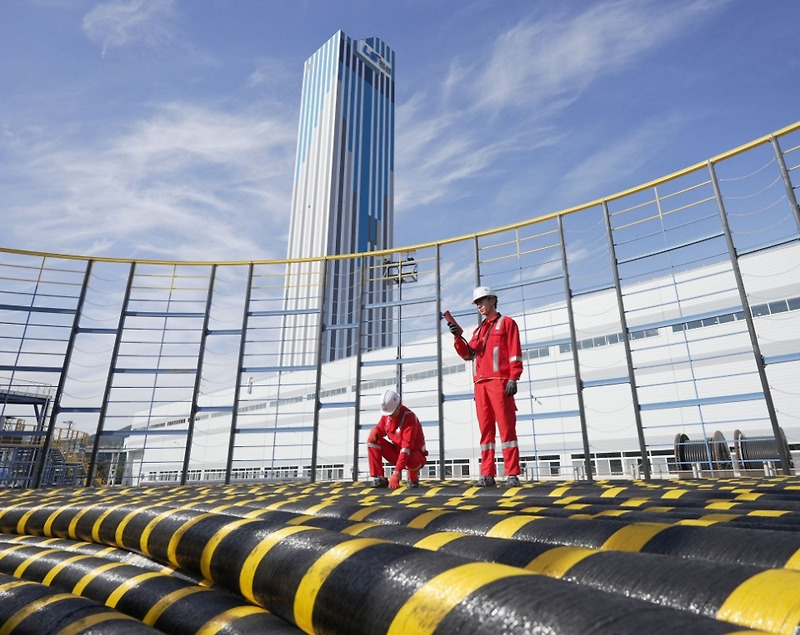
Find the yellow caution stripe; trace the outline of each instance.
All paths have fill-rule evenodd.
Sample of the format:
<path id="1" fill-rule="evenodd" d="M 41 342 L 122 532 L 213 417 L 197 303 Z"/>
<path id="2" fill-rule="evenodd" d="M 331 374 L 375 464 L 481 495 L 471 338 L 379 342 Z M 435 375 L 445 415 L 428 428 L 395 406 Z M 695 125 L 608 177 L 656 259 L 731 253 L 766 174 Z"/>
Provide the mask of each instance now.
<path id="1" fill-rule="evenodd" d="M 97 567 L 88 573 L 85 574 L 75 585 L 72 591 L 73 595 L 81 595 L 87 586 L 102 573 L 108 570 L 125 566 L 128 566 L 123 563 L 117 562 L 111 562 Z"/>
<path id="2" fill-rule="evenodd" d="M 215 635 L 227 627 L 240 618 L 256 614 L 263 614 L 267 613 L 265 610 L 254 606 L 240 606 L 224 611 L 207 622 L 195 632 L 195 635 Z"/>
<path id="3" fill-rule="evenodd" d="M 453 513 L 450 510 L 434 509 L 433 510 L 425 512 L 411 520 L 408 524 L 408 528 L 422 529 L 427 527 L 430 522 L 443 515 Z"/>
<path id="4" fill-rule="evenodd" d="M 103 512 L 98 519 L 94 522 L 91 533 L 93 542 L 97 543 L 101 543 L 99 534 L 100 528 L 104 520 L 112 513 L 118 509 L 125 507 L 128 503 L 127 502 L 110 507 Z M 51 522 L 49 517 L 47 522 Z"/>
<path id="5" fill-rule="evenodd" d="M 59 631 L 54 635 L 76 635 L 86 633 L 92 627 L 98 624 L 114 620 L 130 620 L 137 621 L 133 618 L 120 612 L 112 611 L 106 611 L 92 615 L 86 616 L 77 620 Z"/>
<path id="6" fill-rule="evenodd" d="M 37 559 L 43 556 L 54 553 L 60 553 L 62 550 L 53 548 L 54 549 L 45 549 L 29 557 L 19 565 L 12 575 L 17 578 L 24 578 L 24 573 L 30 565 L 34 563 Z"/>
<path id="7" fill-rule="evenodd" d="M 449 570 L 434 577 L 417 590 L 406 602 L 396 615 L 387 632 L 388 635 L 426 635 L 435 632 L 440 622 L 467 596 L 486 585 L 501 579 L 514 576 L 533 575 L 511 566 L 482 562 L 462 565 Z"/>
<path id="8" fill-rule="evenodd" d="M 110 607 L 115 608 L 125 593 L 131 589 L 137 587 L 138 585 L 146 580 L 163 576 L 164 574 L 157 572 L 149 572 L 140 574 L 127 579 L 116 588 L 109 596 L 104 603 Z"/>
<path id="9" fill-rule="evenodd" d="M 626 526 L 620 529 L 610 536 L 604 543 L 601 548 L 609 550 L 614 550 L 638 552 L 654 536 L 664 530 L 674 525 L 667 523 L 646 523 L 635 523 Z"/>
<path id="10" fill-rule="evenodd" d="M 74 595 L 67 593 L 56 593 L 30 602 L 24 607 L 20 609 L 5 621 L 0 627 L 0 635 L 11 635 L 20 623 L 34 613 L 50 605 L 66 600 L 74 599 Z"/>
<path id="11" fill-rule="evenodd" d="M 486 537 L 499 538 L 511 538 L 521 528 L 536 520 L 539 520 L 543 517 L 528 515 L 517 515 L 505 519 L 497 523 L 486 532 Z"/>
<path id="12" fill-rule="evenodd" d="M 201 572 L 204 578 L 208 580 L 213 580 L 210 567 L 212 558 L 216 549 L 222 540 L 226 538 L 232 532 L 240 527 L 253 523 L 258 522 L 258 520 L 244 518 L 227 524 L 216 532 L 207 542 L 203 549 L 201 556 L 200 563 Z"/>
<path id="13" fill-rule="evenodd" d="M 387 509 L 391 507 L 387 505 L 371 505 L 360 510 L 352 514 L 348 519 L 355 522 L 362 521 L 368 516 L 375 511 L 382 509 Z"/>
<path id="14" fill-rule="evenodd" d="M 167 608 L 173 605 L 184 597 L 200 592 L 214 592 L 207 588 L 199 586 L 189 586 L 169 593 L 158 600 L 149 610 L 142 620 L 142 622 L 148 625 L 153 626 Z"/>
<path id="15" fill-rule="evenodd" d="M 356 538 L 342 543 L 330 549 L 315 562 L 302 578 L 295 594 L 294 613 L 295 622 L 299 628 L 308 633 L 314 633 L 312 618 L 314 606 L 318 594 L 327 577 L 345 560 L 365 548 L 378 544 L 388 544 L 381 540 L 362 538 Z"/>
<path id="16" fill-rule="evenodd" d="M 207 512 L 199 515 L 182 524 L 170 539 L 167 548 L 167 557 L 169 562 L 177 567 L 179 564 L 177 560 L 177 550 L 179 542 L 187 531 L 196 524 L 206 519 L 218 517 L 215 513 Z"/>
<path id="17" fill-rule="evenodd" d="M 665 491 L 661 498 L 668 499 L 676 499 L 681 497 L 685 494 L 689 493 L 689 490 L 685 489 L 679 489 L 675 488 L 677 489 L 672 489 Z"/>
<path id="18" fill-rule="evenodd" d="M 436 551 L 446 544 L 465 536 L 465 534 L 454 532 L 437 532 L 422 539 L 413 544 L 414 547 L 427 550 Z"/>
<path id="19" fill-rule="evenodd" d="M 600 496 L 603 498 L 613 498 L 622 493 L 628 489 L 625 487 L 612 487 L 604 491 Z"/>
<path id="20" fill-rule="evenodd" d="M 526 570 L 555 578 L 561 578 L 576 564 L 586 558 L 597 553 L 597 550 L 582 547 L 562 546 L 552 548 L 538 556 L 525 567 Z"/>
<path id="21" fill-rule="evenodd" d="M 78 561 L 91 558 L 93 556 L 82 554 L 78 554 L 60 562 L 53 567 L 42 580 L 42 585 L 51 586 L 54 579 L 62 570 L 71 564 Z"/>
<path id="22" fill-rule="evenodd" d="M 253 586 L 254 576 L 258 566 L 266 554 L 276 545 L 287 537 L 303 531 L 311 531 L 316 529 L 308 526 L 291 526 L 275 531 L 259 543 L 255 548 L 248 556 L 243 564 L 240 574 L 240 592 L 245 598 L 254 603 L 258 604 L 254 594 Z"/>
<path id="23" fill-rule="evenodd" d="M 357 523 L 349 527 L 343 528 L 340 532 L 348 535 L 355 536 L 362 532 L 377 526 L 381 526 L 377 523 L 367 522 L 360 522 L 362 523 Z"/>
<path id="24" fill-rule="evenodd" d="M 800 573 L 781 569 L 770 569 L 757 574 L 743 582 L 731 593 L 717 612 L 717 619 L 775 633 L 790 634 L 795 633 L 800 620 Z"/>

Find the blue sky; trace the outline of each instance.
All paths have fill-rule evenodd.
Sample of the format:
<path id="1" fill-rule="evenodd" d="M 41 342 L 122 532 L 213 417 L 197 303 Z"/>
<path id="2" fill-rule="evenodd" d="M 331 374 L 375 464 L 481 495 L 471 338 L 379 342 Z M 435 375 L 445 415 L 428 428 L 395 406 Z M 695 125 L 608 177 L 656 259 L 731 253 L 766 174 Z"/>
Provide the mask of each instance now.
<path id="1" fill-rule="evenodd" d="M 525 220 L 615 193 L 701 161 L 800 120 L 800 4 L 796 0 L 538 1 L 405 0 L 401 2 L 224 0 L 2 0 L 0 18 L 0 247 L 111 257 L 190 260 L 259 260 L 285 257 L 304 60 L 339 29 L 356 38 L 379 36 L 396 51 L 396 246 L 412 245 Z"/>

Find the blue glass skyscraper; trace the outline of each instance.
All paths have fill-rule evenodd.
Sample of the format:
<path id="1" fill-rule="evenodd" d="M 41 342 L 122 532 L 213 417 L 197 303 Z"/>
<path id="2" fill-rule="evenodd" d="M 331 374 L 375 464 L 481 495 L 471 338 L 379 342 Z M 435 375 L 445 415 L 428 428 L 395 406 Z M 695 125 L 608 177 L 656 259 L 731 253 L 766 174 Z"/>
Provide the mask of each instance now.
<path id="1" fill-rule="evenodd" d="M 340 30 L 305 62 L 288 251 L 288 259 L 307 258 L 381 250 L 393 247 L 394 80 L 395 52 L 378 38 L 354 40 Z M 376 313 L 362 321 L 361 342 L 366 350 L 389 345 L 389 309 L 362 309 L 371 302 L 386 300 L 391 292 L 388 283 L 370 275 L 362 286 L 362 270 L 366 261 L 329 259 L 323 301 L 322 360 L 328 361 L 352 355 L 356 349 L 360 309 Z M 293 364 L 314 363 L 319 339 L 319 313 L 312 308 L 319 305 L 319 296 L 311 292 L 320 286 L 322 267 L 318 262 L 288 264 L 285 308 L 291 313 L 285 317 L 284 359 Z"/>

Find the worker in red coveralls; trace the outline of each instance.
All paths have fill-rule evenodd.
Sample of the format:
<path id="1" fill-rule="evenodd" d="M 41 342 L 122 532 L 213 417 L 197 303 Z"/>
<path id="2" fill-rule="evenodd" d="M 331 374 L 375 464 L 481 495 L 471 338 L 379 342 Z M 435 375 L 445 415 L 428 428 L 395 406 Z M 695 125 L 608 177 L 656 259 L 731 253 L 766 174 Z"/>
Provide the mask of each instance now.
<path id="1" fill-rule="evenodd" d="M 447 325 L 455 337 L 454 344 L 455 350 L 465 361 L 473 360 L 474 395 L 480 431 L 481 474 L 477 485 L 484 487 L 494 486 L 496 473 L 495 463 L 496 433 L 499 429 L 507 486 L 519 486 L 520 463 L 516 427 L 516 405 L 514 397 L 523 368 L 521 346 L 518 326 L 512 318 L 500 314 L 497 310 L 497 297 L 490 287 L 480 286 L 474 290 L 473 299 L 483 319 L 473 334 L 469 344 L 462 335 L 463 329 L 453 320 Z"/>
<path id="2" fill-rule="evenodd" d="M 401 402 L 400 395 L 392 390 L 386 390 L 383 395 L 380 408 L 383 415 L 376 426 L 372 428 L 367 438 L 368 458 L 370 474 L 373 478 L 372 487 L 388 487 L 395 490 L 399 486 L 403 470 L 408 469 L 408 487 L 419 487 L 419 471 L 425 465 L 427 453 L 422 427 L 416 415 Z M 384 477 L 383 458 L 395 466 L 394 472 L 388 480 Z"/>

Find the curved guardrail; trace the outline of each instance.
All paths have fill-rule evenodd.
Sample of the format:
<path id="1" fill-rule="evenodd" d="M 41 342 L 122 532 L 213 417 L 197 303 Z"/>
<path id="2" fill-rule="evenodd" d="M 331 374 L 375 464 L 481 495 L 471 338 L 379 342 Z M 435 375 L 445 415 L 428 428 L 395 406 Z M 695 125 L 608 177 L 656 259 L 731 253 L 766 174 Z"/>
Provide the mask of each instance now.
<path id="1" fill-rule="evenodd" d="M 800 209 L 795 195 L 800 129 L 797 123 L 686 169 L 601 199 L 491 230 L 391 250 L 294 261 L 178 262 L 54 254 L 0 247 L 0 417 L 1 486 L 189 484 L 295 479 L 356 481 L 366 476 L 365 431 L 373 422 L 379 393 L 391 384 L 423 421 L 430 451 L 427 478 L 475 477 L 478 459 L 469 371 L 443 336 L 442 311 L 449 308 L 464 326 L 476 319 L 468 292 L 478 283 L 497 289 L 502 313 L 516 317 L 521 327 L 525 370 L 517 392 L 519 450 L 529 478 L 678 477 L 682 469 L 673 454 L 675 434 L 709 440 L 713 429 L 730 439 L 738 429 L 749 439 L 776 439 L 758 458 L 791 473 L 792 447 L 800 443 L 797 421 L 800 311 Z M 91 437 L 67 470 L 54 450 L 59 431 L 72 430 Z M 335 307 L 325 292 L 332 284 L 347 288 L 353 303 Z M 6 430 L 20 420 L 33 424 L 21 441 L 5 443 Z M 711 477 L 729 473 L 728 466 L 712 460 L 707 471 Z"/>

